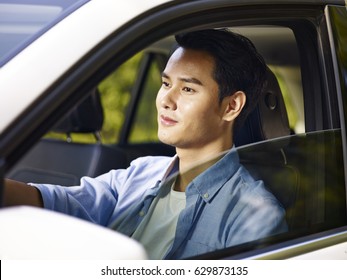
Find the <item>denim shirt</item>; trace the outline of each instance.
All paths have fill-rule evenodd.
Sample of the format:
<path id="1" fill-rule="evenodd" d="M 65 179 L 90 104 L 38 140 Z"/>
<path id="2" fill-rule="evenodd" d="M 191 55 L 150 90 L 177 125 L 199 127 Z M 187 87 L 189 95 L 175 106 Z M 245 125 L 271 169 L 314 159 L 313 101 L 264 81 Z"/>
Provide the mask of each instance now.
<path id="1" fill-rule="evenodd" d="M 267 191 L 262 181 L 255 181 L 244 167 L 240 164 L 237 152 L 233 149 L 219 161 L 195 178 L 186 188 L 186 206 L 179 216 L 177 224 L 175 238 L 170 250 L 166 254 L 165 259 L 181 259 L 243 243 L 286 231 L 285 212 L 283 208 L 272 194 Z M 111 171 L 94 179 L 85 177 L 81 181 L 81 186 L 64 188 L 46 185 L 36 185 L 41 191 L 45 207 L 51 209 L 79 217 L 90 221 L 110 227 L 126 235 L 131 236 L 144 218 L 161 187 L 168 186 L 162 181 L 177 170 L 177 158 L 157 157 L 146 157 L 135 160 L 128 169 Z"/>

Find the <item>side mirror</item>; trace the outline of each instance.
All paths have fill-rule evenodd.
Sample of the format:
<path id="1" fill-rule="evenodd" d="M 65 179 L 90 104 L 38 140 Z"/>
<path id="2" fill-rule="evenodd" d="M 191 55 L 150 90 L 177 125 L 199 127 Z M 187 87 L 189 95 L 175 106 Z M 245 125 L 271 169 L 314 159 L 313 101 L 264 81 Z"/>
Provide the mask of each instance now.
<path id="1" fill-rule="evenodd" d="M 141 244 L 134 240 L 110 229 L 81 220 L 73 217 L 47 210 L 26 206 L 4 208 L 0 210 L 0 259 L 64 259 L 95 260 L 100 259 L 137 260 L 146 259 L 147 255 Z"/>

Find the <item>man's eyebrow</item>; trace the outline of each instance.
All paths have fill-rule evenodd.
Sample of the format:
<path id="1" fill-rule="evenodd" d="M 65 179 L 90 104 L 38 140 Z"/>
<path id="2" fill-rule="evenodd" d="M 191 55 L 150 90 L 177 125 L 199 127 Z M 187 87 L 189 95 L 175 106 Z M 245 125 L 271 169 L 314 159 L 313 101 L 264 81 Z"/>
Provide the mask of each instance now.
<path id="1" fill-rule="evenodd" d="M 169 76 L 164 72 L 163 71 L 161 75 L 164 79 L 165 78 L 169 79 Z"/>
<path id="2" fill-rule="evenodd" d="M 200 85 L 202 86 L 203 84 L 200 80 L 192 77 L 187 78 L 183 77 L 181 78 L 179 78 L 179 80 L 184 82 L 191 83 L 195 84 Z M 162 77 L 165 78 L 170 79 L 170 77 L 164 72 L 162 72 Z"/>
<path id="3" fill-rule="evenodd" d="M 195 84 L 203 86 L 201 85 L 203 85 L 201 81 L 195 78 L 191 77 L 192 78 L 180 78 L 180 80 L 187 83 L 191 83 Z"/>

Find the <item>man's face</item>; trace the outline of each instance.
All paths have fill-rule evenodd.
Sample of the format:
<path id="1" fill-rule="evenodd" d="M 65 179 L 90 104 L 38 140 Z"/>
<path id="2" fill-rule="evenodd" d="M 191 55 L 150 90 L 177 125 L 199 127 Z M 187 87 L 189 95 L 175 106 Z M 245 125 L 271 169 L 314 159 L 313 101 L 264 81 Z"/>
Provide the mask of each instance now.
<path id="1" fill-rule="evenodd" d="M 226 131 L 228 127 L 226 123 L 223 119 L 225 108 L 224 103 L 220 104 L 218 97 L 218 85 L 213 78 L 213 74 L 215 63 L 213 58 L 205 52 L 188 49 L 178 48 L 170 58 L 162 75 L 162 85 L 157 95 L 156 104 L 158 112 L 158 134 L 159 138 L 162 142 L 176 147 L 182 149 L 198 149 L 217 144 L 221 137 L 226 134 L 231 138 L 230 129 Z"/>

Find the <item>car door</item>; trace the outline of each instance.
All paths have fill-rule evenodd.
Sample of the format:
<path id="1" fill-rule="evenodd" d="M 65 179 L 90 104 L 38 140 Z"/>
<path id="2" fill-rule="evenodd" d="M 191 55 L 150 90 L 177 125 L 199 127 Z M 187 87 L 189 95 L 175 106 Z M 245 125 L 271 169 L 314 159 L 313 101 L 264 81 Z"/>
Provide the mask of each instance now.
<path id="1" fill-rule="evenodd" d="M 102 89 L 105 82 L 121 65 L 141 52 L 142 67 L 137 64 L 136 77 L 121 116 L 115 116 L 109 121 L 120 122 L 118 134 L 111 135 L 112 141 L 107 144 L 124 152 L 128 160 L 150 154 L 168 155 L 174 152 L 158 143 L 151 127 L 151 134 L 142 133 L 150 130 L 146 125 L 154 126 L 153 115 L 150 121 L 142 121 L 149 111 L 154 112 L 145 104 L 154 98 L 156 89 L 146 86 L 153 65 L 160 65 L 153 75 L 158 75 L 172 44 L 158 49 L 157 43 L 168 38 L 171 43 L 175 33 L 194 29 L 227 27 L 250 38 L 263 56 L 280 87 L 280 95 L 265 94 L 260 112 L 265 117 L 266 125 L 255 129 L 254 122 L 250 122 L 251 132 L 261 129 L 260 137 L 249 137 L 237 147 L 242 162 L 254 176 L 262 180 L 286 208 L 289 231 L 285 234 L 213 252 L 203 256 L 191 256 L 195 258 L 253 258 L 280 250 L 281 254 L 269 254 L 270 258 L 289 258 L 323 248 L 326 243 L 315 243 L 322 237 L 329 241 L 328 246 L 345 242 L 346 210 L 346 189 L 345 176 L 346 168 L 345 97 L 346 87 L 345 76 L 346 70 L 344 45 L 345 37 L 346 8 L 343 1 L 336 1 L 335 6 L 327 7 L 324 1 L 307 1 L 300 3 L 256 1 L 247 4 L 235 1 L 206 1 L 174 2 L 142 14 L 107 36 L 77 62 L 48 89 L 23 117 L 18 119 L 17 126 L 12 126 L 1 144 L 3 173 L 8 174 L 23 155 L 69 111 L 95 87 Z M 35 124 L 28 128 L 22 135 L 19 128 L 36 118 Z M 115 99 L 121 101 L 120 92 L 115 91 Z M 271 117 L 285 112 L 286 118 Z M 283 133 L 277 133 L 282 125 L 287 126 Z M 280 97 L 285 107 L 279 107 Z M 59 99 L 59 106 L 52 106 Z M 306 246 L 307 242 L 317 245 Z M 15 142 L 11 142 L 15 137 L 19 137 Z"/>

